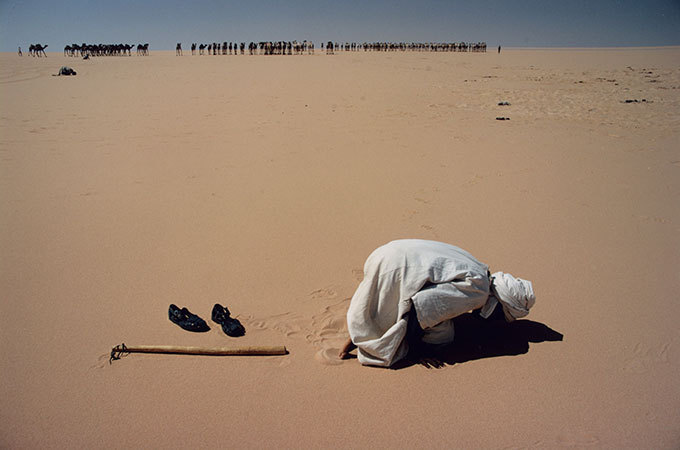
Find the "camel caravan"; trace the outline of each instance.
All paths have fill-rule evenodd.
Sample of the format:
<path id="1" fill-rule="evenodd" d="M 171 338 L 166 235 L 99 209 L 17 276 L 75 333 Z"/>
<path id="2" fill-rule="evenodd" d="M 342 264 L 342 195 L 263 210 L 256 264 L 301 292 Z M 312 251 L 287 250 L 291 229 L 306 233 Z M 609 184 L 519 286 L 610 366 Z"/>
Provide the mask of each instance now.
<path id="1" fill-rule="evenodd" d="M 247 49 L 248 55 L 290 55 L 313 54 L 315 48 L 313 42 L 305 40 L 301 42 L 295 41 L 267 41 L 244 43 L 230 42 L 201 44 L 191 43 L 191 55 L 245 55 Z M 332 54 L 336 51 L 409 51 L 440 52 L 486 52 L 488 45 L 484 42 L 451 42 L 431 43 L 383 42 L 363 43 L 349 42 L 341 43 L 329 41 L 325 45 L 326 54 Z M 176 50 L 176 56 L 182 56 L 182 50 L 181 43 L 177 43 Z M 324 51 L 324 43 L 321 43 L 321 50 Z"/>
<path id="2" fill-rule="evenodd" d="M 487 46 L 486 42 L 469 43 L 465 42 L 435 43 L 378 42 L 368 43 L 345 42 L 344 44 L 336 42 L 329 41 L 326 45 L 326 53 L 331 55 L 335 51 L 407 51 L 442 52 L 486 52 Z M 322 51 L 324 45 L 322 42 Z"/>
<path id="3" fill-rule="evenodd" d="M 134 45 L 126 44 L 88 44 L 84 43 L 81 45 L 76 44 L 70 45 L 66 45 L 64 48 L 64 56 L 77 57 L 106 56 L 131 56 Z M 148 56 L 148 43 L 144 44 L 140 44 L 136 46 L 136 54 L 139 56 Z"/>
<path id="4" fill-rule="evenodd" d="M 232 42 L 191 44 L 191 55 L 243 55 L 247 54 L 252 55 L 291 55 L 314 54 L 315 48 L 313 41 L 302 40 L 302 42 L 294 41 L 265 41 L 245 43 Z M 363 43 L 349 42 L 341 43 L 330 41 L 321 44 L 321 51 L 327 54 L 333 54 L 337 51 L 353 52 L 362 51 L 366 52 L 371 51 L 393 52 L 400 51 L 447 52 L 487 52 L 487 46 L 485 42 L 470 43 L 466 42 L 435 43 L 397 42 L 383 42 Z M 135 46 L 130 44 L 74 44 L 64 46 L 64 56 L 88 58 L 92 56 L 131 56 Z M 31 44 L 29 48 L 29 55 L 38 57 L 47 56 L 44 50 L 49 45 Z M 149 43 L 136 45 L 136 56 L 149 56 Z M 176 43 L 176 56 L 183 56 L 182 43 Z M 20 47 L 18 54 L 22 56 Z"/>
<path id="5" fill-rule="evenodd" d="M 267 41 L 244 43 L 230 42 L 202 44 L 191 43 L 191 55 L 245 55 L 247 50 L 248 55 L 287 55 L 310 54 L 314 54 L 314 44 L 310 41 L 305 40 L 301 42 L 295 41 Z M 176 52 L 176 56 L 182 56 L 181 43 L 177 43 Z"/>

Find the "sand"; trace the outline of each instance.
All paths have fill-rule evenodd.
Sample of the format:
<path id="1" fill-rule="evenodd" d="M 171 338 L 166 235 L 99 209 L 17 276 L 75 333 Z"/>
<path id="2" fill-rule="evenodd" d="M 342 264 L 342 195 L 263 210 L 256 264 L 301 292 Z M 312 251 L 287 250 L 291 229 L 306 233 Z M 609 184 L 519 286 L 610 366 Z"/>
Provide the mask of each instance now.
<path id="1" fill-rule="evenodd" d="M 346 448 L 391 447 L 482 448 L 534 447 L 673 448 L 680 446 L 680 330 L 680 276 L 680 48 L 505 50 L 501 53 L 342 53 L 331 56 L 175 56 L 173 52 L 152 52 L 150 57 L 67 58 L 56 52 L 43 59 L 0 54 L 0 285 L 2 312 L 0 358 L 0 446 L 15 448 L 57 447 L 150 448 L 221 447 Z M 492 267 L 533 281 L 538 299 L 526 325 L 563 335 L 562 341 L 506 333 L 498 346 L 473 333 L 465 355 L 453 355 L 441 370 L 411 364 L 396 370 L 363 367 L 354 359 L 339 362 L 334 356 L 346 336 L 345 313 L 367 256 L 376 247 L 396 238 L 426 238 L 458 244 Z M 289 356 L 213 357 L 134 354 L 108 365 L 109 349 L 123 342 L 129 345 L 286 345 Z M 185 306 L 209 321 L 212 330 L 204 334 L 186 333 L 166 318 L 169 303 Z M 209 318 L 213 303 L 227 304 L 248 330 L 244 338 L 228 338 Z M 74 67 L 77 77 L 52 77 L 62 64 Z"/>

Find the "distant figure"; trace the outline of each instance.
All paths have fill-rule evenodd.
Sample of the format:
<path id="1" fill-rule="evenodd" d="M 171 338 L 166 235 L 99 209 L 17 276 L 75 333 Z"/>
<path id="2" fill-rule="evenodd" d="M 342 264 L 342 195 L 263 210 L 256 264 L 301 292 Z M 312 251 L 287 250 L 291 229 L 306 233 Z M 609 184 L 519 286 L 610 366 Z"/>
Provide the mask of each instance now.
<path id="1" fill-rule="evenodd" d="M 195 55 L 195 53 L 197 45 L 196 43 L 192 43 L 191 45 L 191 49 L 192 55 Z"/>
<path id="2" fill-rule="evenodd" d="M 501 47 L 499 44 L 498 49 L 498 53 L 499 55 L 501 51 Z"/>
<path id="3" fill-rule="evenodd" d="M 76 71 L 71 68 L 67 66 L 62 66 L 57 74 L 53 74 L 53 76 L 74 76 L 76 75 Z"/>
<path id="4" fill-rule="evenodd" d="M 22 52 L 21 47 L 18 47 L 18 54 L 19 56 L 23 56 Z"/>
<path id="5" fill-rule="evenodd" d="M 176 48 L 176 56 L 182 56 L 182 50 L 181 43 L 177 43 Z"/>

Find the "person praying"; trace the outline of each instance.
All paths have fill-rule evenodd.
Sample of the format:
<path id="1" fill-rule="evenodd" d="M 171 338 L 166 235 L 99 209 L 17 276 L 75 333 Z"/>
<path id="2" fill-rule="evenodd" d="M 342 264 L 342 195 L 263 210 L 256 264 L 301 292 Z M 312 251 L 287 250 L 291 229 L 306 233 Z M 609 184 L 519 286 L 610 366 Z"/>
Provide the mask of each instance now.
<path id="1" fill-rule="evenodd" d="M 345 360 L 356 347 L 359 362 L 364 365 L 389 367 L 406 356 L 414 344 L 439 345 L 453 342 L 454 336 L 453 318 L 470 311 L 479 309 L 481 317 L 487 319 L 499 305 L 507 321 L 512 321 L 526 316 L 536 301 L 532 283 L 503 272 L 490 273 L 489 267 L 461 248 L 441 242 L 413 239 L 393 241 L 374 250 L 365 262 L 363 280 L 352 297 L 347 314 L 347 324 L 350 337 L 341 350 L 339 357 Z"/>

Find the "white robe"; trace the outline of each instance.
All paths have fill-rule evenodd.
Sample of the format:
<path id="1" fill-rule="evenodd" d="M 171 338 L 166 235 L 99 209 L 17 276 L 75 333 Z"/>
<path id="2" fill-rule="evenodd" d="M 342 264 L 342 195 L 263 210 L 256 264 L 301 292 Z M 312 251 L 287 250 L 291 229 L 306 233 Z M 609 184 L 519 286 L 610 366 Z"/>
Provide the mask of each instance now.
<path id="1" fill-rule="evenodd" d="M 347 314 L 348 328 L 351 339 L 358 349 L 358 359 L 364 365 L 389 366 L 406 356 L 408 349 L 405 338 L 407 327 L 408 314 L 413 304 L 420 325 L 425 331 L 424 341 L 432 343 L 450 341 L 453 337 L 453 326 L 451 319 L 468 311 L 484 306 L 489 298 L 490 281 L 488 275 L 488 266 L 478 261 L 466 251 L 454 246 L 440 242 L 421 240 L 396 240 L 376 249 L 368 258 L 364 267 L 364 276 L 351 301 Z"/>

